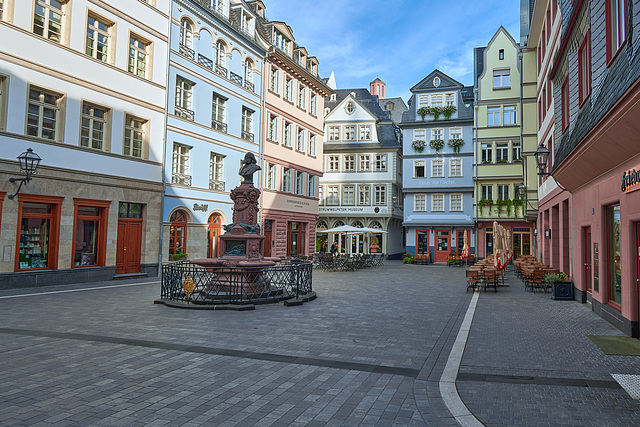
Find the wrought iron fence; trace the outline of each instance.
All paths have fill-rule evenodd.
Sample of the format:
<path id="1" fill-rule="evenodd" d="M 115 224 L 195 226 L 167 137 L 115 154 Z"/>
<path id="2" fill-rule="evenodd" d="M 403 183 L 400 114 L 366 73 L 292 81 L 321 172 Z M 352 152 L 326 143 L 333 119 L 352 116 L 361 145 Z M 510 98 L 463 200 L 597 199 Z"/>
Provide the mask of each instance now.
<path id="1" fill-rule="evenodd" d="M 194 111 L 186 108 L 181 107 L 177 105 L 175 107 L 175 115 L 191 121 L 194 121 Z"/>
<path id="2" fill-rule="evenodd" d="M 294 298 L 303 297 L 312 293 L 312 263 L 293 260 L 281 262 L 277 265 L 269 267 L 204 267 L 185 261 L 167 263 L 162 266 L 162 276 L 161 299 L 191 304 L 256 304 L 281 301 Z"/>
<path id="3" fill-rule="evenodd" d="M 254 83 L 247 81 L 245 81 L 245 88 L 252 92 L 255 92 L 255 87 Z"/>
<path id="4" fill-rule="evenodd" d="M 187 174 L 175 173 L 176 172 L 172 173 L 172 183 L 177 184 L 188 186 L 191 186 L 192 180 L 192 176 Z"/>
<path id="5" fill-rule="evenodd" d="M 222 132 L 227 133 L 227 124 L 223 122 L 213 119 L 212 118 L 212 123 L 211 127 L 216 130 Z"/>
<path id="6" fill-rule="evenodd" d="M 235 83 L 241 86 L 242 86 L 243 78 L 239 75 L 231 71 L 230 74 L 230 80 Z"/>
<path id="7" fill-rule="evenodd" d="M 198 62 L 202 65 L 206 67 L 211 70 L 213 70 L 213 61 L 209 58 L 203 55 L 199 54 L 198 55 Z"/>
<path id="8" fill-rule="evenodd" d="M 180 44 L 179 49 L 180 54 L 181 54 L 191 59 L 195 59 L 195 51 L 192 49 L 184 45 Z"/>
<path id="9" fill-rule="evenodd" d="M 252 142 L 254 141 L 254 134 L 243 130 L 242 129 L 241 134 L 242 139 Z"/>
<path id="10" fill-rule="evenodd" d="M 215 64 L 215 67 L 214 72 L 219 75 L 225 78 L 227 78 L 227 68 L 224 67 L 218 64 Z"/>

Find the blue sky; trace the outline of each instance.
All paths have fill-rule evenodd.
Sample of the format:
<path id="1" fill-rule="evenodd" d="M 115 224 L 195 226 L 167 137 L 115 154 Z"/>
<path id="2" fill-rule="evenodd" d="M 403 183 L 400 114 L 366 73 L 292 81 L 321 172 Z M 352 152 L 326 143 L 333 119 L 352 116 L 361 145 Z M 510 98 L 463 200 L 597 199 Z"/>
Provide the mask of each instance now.
<path id="1" fill-rule="evenodd" d="M 369 87 L 369 82 L 378 77 L 385 82 L 387 98 L 400 96 L 407 102 L 410 95 L 410 88 L 435 69 L 439 69 L 465 85 L 473 85 L 473 48 L 486 45 L 501 25 L 519 42 L 520 0 L 452 0 L 448 1 L 428 0 L 264 0 L 267 18 L 272 21 L 284 21 L 292 28 L 296 43 L 305 47 L 310 55 L 317 57 L 320 63 L 319 70 L 321 77 L 328 77 L 334 70 L 338 89 Z"/>

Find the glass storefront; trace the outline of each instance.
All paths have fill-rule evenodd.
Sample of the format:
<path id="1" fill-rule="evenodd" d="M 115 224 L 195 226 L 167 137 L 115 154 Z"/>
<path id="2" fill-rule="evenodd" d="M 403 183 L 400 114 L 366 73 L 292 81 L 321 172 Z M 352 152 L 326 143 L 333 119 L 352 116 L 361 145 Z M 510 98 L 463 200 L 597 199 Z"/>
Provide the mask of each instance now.
<path id="1" fill-rule="evenodd" d="M 28 269 L 49 268 L 50 235 L 49 234 L 51 225 L 52 213 L 52 208 L 50 204 L 26 202 L 22 204 L 22 213 L 20 237 L 18 269 Z"/>
<path id="2" fill-rule="evenodd" d="M 608 259 L 609 265 L 609 300 L 619 305 L 622 305 L 621 296 L 621 286 L 622 282 L 621 267 L 620 220 L 620 205 L 608 207 L 608 223 L 609 255 Z"/>

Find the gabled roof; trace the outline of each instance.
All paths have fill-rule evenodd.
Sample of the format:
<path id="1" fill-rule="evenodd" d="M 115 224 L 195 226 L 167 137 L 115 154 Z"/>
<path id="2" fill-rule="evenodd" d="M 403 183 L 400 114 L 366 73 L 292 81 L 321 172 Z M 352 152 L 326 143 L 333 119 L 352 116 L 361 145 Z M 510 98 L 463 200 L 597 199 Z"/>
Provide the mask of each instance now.
<path id="1" fill-rule="evenodd" d="M 332 101 L 329 96 L 325 100 L 325 108 L 328 108 L 332 111 L 353 93 L 356 94 L 352 98 L 358 102 L 362 107 L 379 120 L 387 121 L 391 122 L 390 116 L 384 111 L 380 107 L 378 103 L 378 97 L 370 94 L 369 90 L 364 88 L 357 89 L 338 89 L 335 91 L 336 99 Z"/>
<path id="2" fill-rule="evenodd" d="M 461 88 L 463 85 L 449 76 L 437 69 L 436 69 L 428 75 L 417 84 L 409 90 L 412 92 L 433 91 L 444 90 L 448 88 L 455 89 Z M 438 77 L 441 81 L 438 87 L 434 86 L 433 81 L 435 77 Z"/>

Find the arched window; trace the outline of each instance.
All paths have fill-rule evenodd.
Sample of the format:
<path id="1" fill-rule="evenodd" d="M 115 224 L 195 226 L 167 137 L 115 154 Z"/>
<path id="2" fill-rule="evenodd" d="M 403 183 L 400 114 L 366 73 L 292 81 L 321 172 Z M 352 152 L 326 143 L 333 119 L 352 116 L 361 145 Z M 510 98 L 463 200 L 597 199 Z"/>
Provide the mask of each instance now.
<path id="1" fill-rule="evenodd" d="M 362 222 L 360 221 L 354 221 L 352 224 L 353 227 L 360 228 L 364 228 L 364 226 Z"/>
<path id="2" fill-rule="evenodd" d="M 319 221 L 317 221 L 316 226 L 317 229 L 328 229 L 327 223 L 325 221 L 321 220 Z"/>
<path id="3" fill-rule="evenodd" d="M 218 41 L 216 44 L 217 53 L 216 56 L 216 65 L 223 67 L 227 66 L 226 65 L 226 46 L 223 41 Z"/>
<path id="4" fill-rule="evenodd" d="M 181 19 L 181 28 L 180 45 L 185 47 L 191 49 L 193 44 L 193 29 L 191 24 L 189 20 L 185 18 Z"/>
<path id="5" fill-rule="evenodd" d="M 373 221 L 371 224 L 371 228 L 378 229 L 382 229 L 382 226 L 380 222 L 378 221 Z"/>
<path id="6" fill-rule="evenodd" d="M 187 226 L 187 216 L 185 212 L 181 210 L 177 210 L 169 217 L 170 225 L 169 255 L 186 253 L 187 233 L 186 224 Z"/>
<path id="7" fill-rule="evenodd" d="M 254 66 L 253 68 L 253 63 L 251 60 L 247 59 L 245 62 L 245 82 L 251 84 L 253 83 L 253 72 Z"/>
<path id="8" fill-rule="evenodd" d="M 221 216 L 216 213 L 212 213 L 208 219 L 208 243 L 207 258 L 216 258 L 218 255 L 217 247 L 218 249 L 218 237 L 220 236 L 221 224 Z"/>
<path id="9" fill-rule="evenodd" d="M 340 221 L 338 221 L 334 224 L 334 228 L 337 227 L 339 227 L 345 225 L 344 222 Z"/>

